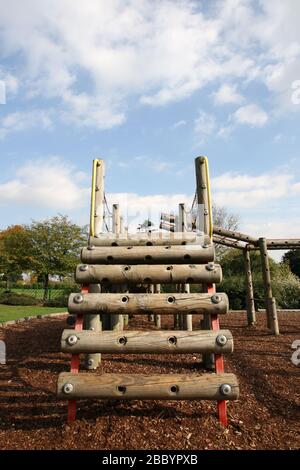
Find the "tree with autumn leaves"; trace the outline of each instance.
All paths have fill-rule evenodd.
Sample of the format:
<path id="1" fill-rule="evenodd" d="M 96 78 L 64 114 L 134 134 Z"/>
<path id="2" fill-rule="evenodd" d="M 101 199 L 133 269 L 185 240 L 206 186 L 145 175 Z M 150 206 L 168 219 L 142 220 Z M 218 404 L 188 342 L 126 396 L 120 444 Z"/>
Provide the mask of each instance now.
<path id="1" fill-rule="evenodd" d="M 87 236 L 86 229 L 72 223 L 67 216 L 59 215 L 43 221 L 34 221 L 29 225 L 22 226 L 18 225 L 12 226 L 0 232 L 0 272 L 6 281 L 9 289 L 9 283 L 22 275 L 22 273 L 35 273 L 39 279 L 42 279 L 44 288 L 44 300 L 46 300 L 48 295 L 49 283 L 51 276 L 57 276 L 62 277 L 72 274 L 77 263 L 81 247 L 87 243 Z"/>

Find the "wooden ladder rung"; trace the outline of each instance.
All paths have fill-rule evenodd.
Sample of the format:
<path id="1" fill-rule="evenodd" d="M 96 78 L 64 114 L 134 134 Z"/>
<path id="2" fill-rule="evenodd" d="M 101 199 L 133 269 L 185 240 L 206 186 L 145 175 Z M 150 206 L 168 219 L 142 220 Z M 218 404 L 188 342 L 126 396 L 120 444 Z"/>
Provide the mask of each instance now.
<path id="1" fill-rule="evenodd" d="M 124 399 L 137 399 L 190 400 L 194 399 L 213 400 L 234 400 L 238 398 L 239 394 L 239 386 L 235 375 L 230 373 L 197 375 L 197 374 L 190 375 L 178 374 L 148 375 L 104 374 L 100 375 L 85 373 L 76 374 L 68 373 L 61 373 L 58 378 L 57 393 L 59 398 L 63 399 L 86 398 L 113 399 L 111 398 Z"/>

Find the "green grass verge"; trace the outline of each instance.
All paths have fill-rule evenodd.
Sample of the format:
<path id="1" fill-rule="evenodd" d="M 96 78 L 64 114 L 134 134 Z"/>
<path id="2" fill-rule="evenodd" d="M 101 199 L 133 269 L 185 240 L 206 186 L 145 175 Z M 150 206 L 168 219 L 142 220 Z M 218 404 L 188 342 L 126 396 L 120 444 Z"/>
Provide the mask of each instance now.
<path id="1" fill-rule="evenodd" d="M 10 321 L 11 320 L 15 320 L 19 318 L 23 318 L 27 316 L 45 315 L 47 314 L 54 313 L 67 312 L 67 309 L 63 307 L 59 308 L 55 307 L 27 306 L 16 306 L 6 305 L 0 304 L 0 322 Z"/>

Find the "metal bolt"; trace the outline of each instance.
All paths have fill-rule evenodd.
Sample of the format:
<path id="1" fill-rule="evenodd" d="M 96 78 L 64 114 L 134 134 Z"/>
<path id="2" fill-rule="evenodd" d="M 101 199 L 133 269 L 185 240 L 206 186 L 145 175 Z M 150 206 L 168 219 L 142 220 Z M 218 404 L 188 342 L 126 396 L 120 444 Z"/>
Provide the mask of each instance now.
<path id="1" fill-rule="evenodd" d="M 209 244 L 203 244 L 202 248 L 203 247 L 205 249 L 209 248 L 211 245 Z"/>
<path id="2" fill-rule="evenodd" d="M 88 362 L 88 366 L 93 366 L 94 362 L 94 360 L 90 358 L 89 360 L 88 358 L 87 364 Z"/>
<path id="3" fill-rule="evenodd" d="M 74 388 L 72 384 L 70 383 L 66 383 L 63 387 L 63 392 L 66 394 L 68 394 L 72 392 Z"/>
<path id="4" fill-rule="evenodd" d="M 222 384 L 220 387 L 220 393 L 223 395 L 228 396 L 232 391 L 232 389 L 230 385 L 228 384 Z"/>
<path id="5" fill-rule="evenodd" d="M 215 266 L 213 262 L 211 262 L 206 265 L 206 269 L 209 271 L 213 271 L 215 268 Z"/>
<path id="6" fill-rule="evenodd" d="M 78 339 L 79 338 L 75 335 L 73 334 L 69 336 L 68 336 L 66 340 L 67 343 L 71 346 L 77 343 Z"/>
<path id="7" fill-rule="evenodd" d="M 220 295 L 216 294 L 214 294 L 211 298 L 212 303 L 217 304 L 221 302 L 222 298 Z"/>
<path id="8" fill-rule="evenodd" d="M 207 185 L 206 187 L 206 184 L 202 183 L 204 184 L 201 184 L 201 188 L 204 189 L 206 189 Z"/>
<path id="9" fill-rule="evenodd" d="M 222 346 L 226 345 L 227 341 L 228 341 L 226 336 L 221 334 L 219 335 L 218 335 L 216 339 L 216 343 L 220 346 Z"/>
<path id="10" fill-rule="evenodd" d="M 91 245 L 86 248 L 89 250 L 93 250 L 96 248 L 92 245 Z"/>
<path id="11" fill-rule="evenodd" d="M 73 299 L 74 303 L 79 304 L 83 302 L 83 298 L 82 294 L 76 294 Z"/>
<path id="12" fill-rule="evenodd" d="M 207 209 L 204 209 L 204 215 L 208 215 L 209 213 Z"/>
<path id="13" fill-rule="evenodd" d="M 85 265 L 80 265 L 80 271 L 87 271 L 89 267 L 87 264 L 83 264 Z"/>
<path id="14" fill-rule="evenodd" d="M 89 330 L 91 331 L 95 331 L 95 328 L 94 327 L 90 327 Z"/>

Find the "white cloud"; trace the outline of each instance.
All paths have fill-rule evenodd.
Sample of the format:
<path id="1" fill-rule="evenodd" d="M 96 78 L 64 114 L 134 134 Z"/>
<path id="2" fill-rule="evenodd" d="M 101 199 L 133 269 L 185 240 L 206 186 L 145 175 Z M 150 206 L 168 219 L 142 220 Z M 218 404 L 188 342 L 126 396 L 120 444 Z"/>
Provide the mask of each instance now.
<path id="1" fill-rule="evenodd" d="M 23 57 L 15 63 L 18 69 L 12 72 L 6 69 L 5 73 L 20 77 L 15 84 L 10 80 L 12 89 L 21 83 L 27 98 L 32 99 L 42 97 L 59 107 L 58 117 L 77 125 L 94 126 L 101 129 L 121 124 L 127 117 L 129 99 L 133 97 L 142 104 L 156 106 L 184 99 L 207 85 L 230 81 L 231 85 L 225 85 L 216 91 L 215 98 L 219 103 L 238 103 L 241 98 L 236 91 L 237 86 L 255 80 L 267 86 L 272 96 L 282 101 L 282 106 L 291 106 L 291 82 L 300 77 L 300 31 L 298 23 L 300 4 L 297 0 L 261 0 L 257 9 L 256 3 L 245 0 L 233 0 L 217 1 L 207 10 L 200 11 L 201 4 L 190 0 L 154 2 L 150 0 L 111 0 L 90 0 L 86 2 L 73 2 L 69 0 L 29 0 L 25 2 L 0 0 L 0 43 L 3 56 Z M 243 123 L 262 126 L 266 116 L 261 114 L 254 124 L 251 118 L 242 115 Z"/>
<path id="2" fill-rule="evenodd" d="M 15 112 L 6 115 L 3 119 L 0 119 L 0 139 L 6 137 L 9 133 L 27 130 L 37 127 L 49 130 L 52 128 L 52 121 L 49 113 L 45 111 L 41 110 L 31 110 L 33 111 Z"/>
<path id="3" fill-rule="evenodd" d="M 268 119 L 268 115 L 262 108 L 255 104 L 250 104 L 239 108 L 232 116 L 235 121 L 240 124 L 248 124 L 253 127 L 263 127 L 267 123 Z"/>
<path id="4" fill-rule="evenodd" d="M 66 164 L 62 163 L 58 157 L 52 157 L 45 160 L 37 160 L 29 162 L 17 169 L 15 178 L 0 184 L 0 205 L 4 206 L 12 204 L 25 205 L 28 207 L 41 207 L 59 211 L 60 210 L 79 208 L 87 202 L 89 193 L 89 189 L 83 189 L 78 185 L 84 180 L 85 176 L 82 172 L 78 172 Z"/>
<path id="5" fill-rule="evenodd" d="M 186 126 L 187 124 L 188 123 L 184 120 L 180 120 L 176 122 L 175 122 L 172 127 L 173 129 L 177 129 L 177 128 Z"/>
<path id="6" fill-rule="evenodd" d="M 215 104 L 219 105 L 228 104 L 236 104 L 240 103 L 244 100 L 243 96 L 236 91 L 237 87 L 236 85 L 223 84 L 216 92 L 212 94 Z"/>
<path id="7" fill-rule="evenodd" d="M 196 118 L 194 122 L 194 132 L 198 143 L 203 143 L 206 139 L 209 136 L 213 133 L 216 128 L 216 121 L 214 116 L 210 114 L 203 111 L 199 111 Z"/>
<path id="8" fill-rule="evenodd" d="M 212 179 L 212 186 L 214 193 L 214 200 L 217 204 L 232 208 L 242 209 L 247 208 L 258 208 L 265 207 L 271 201 L 281 201 L 286 198 L 299 195 L 300 191 L 300 182 L 295 181 L 293 175 L 285 172 L 280 168 L 276 171 L 255 176 L 245 174 L 231 173 L 225 173 L 217 177 Z"/>

